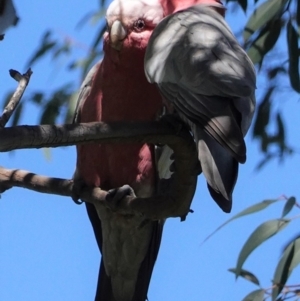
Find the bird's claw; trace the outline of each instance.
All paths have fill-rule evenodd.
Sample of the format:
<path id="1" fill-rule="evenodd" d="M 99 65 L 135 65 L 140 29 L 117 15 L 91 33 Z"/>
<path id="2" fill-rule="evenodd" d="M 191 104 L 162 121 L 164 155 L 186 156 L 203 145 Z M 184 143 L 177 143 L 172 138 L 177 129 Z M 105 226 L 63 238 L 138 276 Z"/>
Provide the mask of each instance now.
<path id="1" fill-rule="evenodd" d="M 173 113 L 175 114 L 168 114 L 161 116 L 160 121 L 166 122 L 166 123 L 170 125 L 176 130 L 176 134 L 183 130 L 182 129 L 186 127 L 186 126 L 183 121 L 182 121 L 178 115 L 179 114 Z"/>
<path id="2" fill-rule="evenodd" d="M 74 202 L 79 205 L 83 203 L 84 202 L 80 200 L 80 194 L 83 189 L 85 186 L 85 184 L 83 180 L 79 179 L 74 179 L 71 193 L 71 197 Z"/>
<path id="3" fill-rule="evenodd" d="M 136 196 L 133 189 L 128 185 L 123 185 L 121 187 L 109 190 L 106 197 L 106 201 L 109 207 L 113 210 L 117 210 L 119 202 L 124 198 L 129 196 L 133 198 L 137 197 Z"/>

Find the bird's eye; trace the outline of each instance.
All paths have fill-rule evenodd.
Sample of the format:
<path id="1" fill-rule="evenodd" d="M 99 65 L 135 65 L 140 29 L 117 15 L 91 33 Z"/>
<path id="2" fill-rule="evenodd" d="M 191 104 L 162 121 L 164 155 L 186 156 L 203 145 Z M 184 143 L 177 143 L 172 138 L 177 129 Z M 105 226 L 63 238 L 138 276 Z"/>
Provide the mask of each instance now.
<path id="1" fill-rule="evenodd" d="M 134 24 L 134 29 L 138 31 L 144 30 L 142 29 L 145 27 L 145 23 L 144 20 L 141 19 L 137 20 Z"/>

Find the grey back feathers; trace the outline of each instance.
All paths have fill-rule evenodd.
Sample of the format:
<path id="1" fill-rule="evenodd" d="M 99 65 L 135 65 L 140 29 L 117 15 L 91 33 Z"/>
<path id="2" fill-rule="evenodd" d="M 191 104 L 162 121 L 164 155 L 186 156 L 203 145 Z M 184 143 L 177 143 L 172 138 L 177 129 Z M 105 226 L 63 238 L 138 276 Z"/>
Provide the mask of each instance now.
<path id="1" fill-rule="evenodd" d="M 190 125 L 198 148 L 200 162 L 212 196 L 224 211 L 230 211 L 231 195 L 236 181 L 238 170 L 238 163 L 246 162 L 246 147 L 243 139 L 247 132 L 251 123 L 255 106 L 255 98 L 256 78 L 254 66 L 249 58 L 237 41 L 222 16 L 210 6 L 201 4 L 173 14 L 167 17 L 161 21 L 154 31 L 149 41 L 145 58 L 145 72 L 149 81 L 157 84 L 163 96 L 167 101 L 171 102 L 183 120 Z"/>

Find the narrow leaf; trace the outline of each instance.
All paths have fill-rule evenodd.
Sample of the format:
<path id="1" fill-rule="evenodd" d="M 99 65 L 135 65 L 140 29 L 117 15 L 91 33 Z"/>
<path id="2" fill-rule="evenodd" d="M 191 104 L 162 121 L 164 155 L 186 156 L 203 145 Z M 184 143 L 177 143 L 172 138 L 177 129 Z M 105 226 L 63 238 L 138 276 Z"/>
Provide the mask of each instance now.
<path id="1" fill-rule="evenodd" d="M 255 171 L 259 171 L 261 169 L 275 157 L 275 155 L 273 154 L 268 153 L 270 154 L 266 154 L 264 158 L 260 161 L 259 162 L 255 168 Z"/>
<path id="2" fill-rule="evenodd" d="M 263 301 L 264 299 L 264 293 L 265 293 L 263 289 L 259 289 L 254 291 L 253 291 L 250 293 L 245 297 L 244 297 L 242 301 Z"/>
<path id="3" fill-rule="evenodd" d="M 41 45 L 41 47 L 37 50 L 29 61 L 27 65 L 28 66 L 30 66 L 39 59 L 50 51 L 56 44 L 56 42 L 49 42 L 49 43 Z"/>
<path id="4" fill-rule="evenodd" d="M 290 244 L 291 244 L 296 240 L 299 238 L 300 238 L 300 234 L 299 232 L 295 234 L 294 233 L 293 237 L 288 240 L 289 241 L 285 243 L 282 249 L 282 254 L 283 254 Z"/>
<path id="5" fill-rule="evenodd" d="M 286 69 L 282 66 L 275 66 L 277 67 L 272 67 L 268 72 L 268 78 L 271 79 L 275 78 L 278 74 L 283 73 L 281 74 L 285 74 L 287 73 Z"/>
<path id="6" fill-rule="evenodd" d="M 295 242 L 292 242 L 286 249 L 281 257 L 281 258 L 275 270 L 273 281 L 274 284 L 278 284 L 273 288 L 272 293 L 272 301 L 274 301 L 280 293 L 282 290 L 290 274 L 289 269 L 294 255 L 295 247 Z"/>
<path id="7" fill-rule="evenodd" d="M 261 137 L 265 131 L 265 129 L 267 126 L 269 122 L 270 117 L 271 103 L 270 99 L 276 87 L 272 86 L 271 85 L 262 100 L 257 109 L 257 115 L 254 123 L 253 132 L 253 137 Z"/>
<path id="8" fill-rule="evenodd" d="M 107 30 L 106 25 L 107 24 L 103 24 L 100 28 L 93 43 L 92 44 L 92 49 L 95 49 L 98 45 L 102 39 L 105 32 Z"/>
<path id="9" fill-rule="evenodd" d="M 279 112 L 277 112 L 276 117 L 277 127 L 277 131 L 276 138 L 278 146 L 280 149 L 281 153 L 283 153 L 284 152 L 286 147 L 285 138 L 285 132 L 284 123 L 282 119 L 281 113 Z"/>
<path id="10" fill-rule="evenodd" d="M 29 100 L 36 104 L 38 104 L 38 105 L 42 103 L 44 98 L 44 94 L 41 92 L 35 92 L 31 97 L 30 99 L 29 97 Z"/>
<path id="11" fill-rule="evenodd" d="M 249 1 L 245 0 L 238 0 L 238 2 L 241 7 L 246 14 L 247 9 L 247 5 L 248 3 L 247 2 Z"/>
<path id="12" fill-rule="evenodd" d="M 29 67 L 39 59 L 43 57 L 46 54 L 54 47 L 56 46 L 57 42 L 52 39 L 51 38 L 52 32 L 48 30 L 49 31 L 46 31 L 41 39 L 40 45 L 39 47 L 31 57 L 26 65 Z"/>
<path id="13" fill-rule="evenodd" d="M 290 220 L 284 219 L 276 219 L 265 222 L 256 228 L 252 234 L 250 236 L 244 245 L 239 255 L 236 268 L 236 277 L 238 277 L 240 273 L 242 267 L 244 263 L 250 254 L 260 245 L 268 239 L 286 227 Z"/>
<path id="14" fill-rule="evenodd" d="M 289 273 L 291 274 L 293 270 L 294 269 L 299 265 L 300 261 L 300 238 L 299 238 L 295 240 L 294 245 L 294 255 L 289 269 Z"/>
<path id="15" fill-rule="evenodd" d="M 292 24 L 291 19 L 288 21 L 287 28 L 287 38 L 289 57 L 289 67 L 288 69 L 290 81 L 292 87 L 296 92 L 300 93 L 300 84 L 299 69 L 299 65 L 298 44 L 298 35 L 295 29 Z"/>
<path id="16" fill-rule="evenodd" d="M 298 26 L 300 26 L 300 0 L 298 0 L 297 3 L 297 11 L 296 18 Z"/>
<path id="17" fill-rule="evenodd" d="M 214 231 L 208 236 L 205 239 L 202 243 L 202 244 L 208 240 L 211 237 L 218 231 L 226 225 L 232 221 L 238 218 L 254 213 L 258 212 L 268 207 L 269 205 L 274 204 L 274 203 L 280 201 L 278 200 L 265 200 L 261 202 L 253 205 L 243 210 L 239 213 L 235 215 L 231 218 L 222 224 Z"/>
<path id="18" fill-rule="evenodd" d="M 241 268 L 240 275 L 238 275 L 249 281 L 259 286 L 260 286 L 260 284 L 258 278 L 252 273 L 246 270 L 242 269 Z M 234 268 L 232 268 L 230 269 L 227 270 L 233 273 L 236 274 L 236 269 Z"/>
<path id="19" fill-rule="evenodd" d="M 266 24 L 266 25 L 253 42 L 247 52 L 253 63 L 253 64 L 257 64 L 257 63 L 261 64 L 265 55 L 273 48 L 277 41 L 279 37 L 281 30 L 281 26 L 282 24 L 280 19 L 273 21 Z"/>
<path id="20" fill-rule="evenodd" d="M 246 42 L 251 36 L 254 33 L 263 26 L 271 20 L 272 20 L 276 17 L 282 12 L 284 7 L 288 1 L 289 0 L 268 0 L 258 7 L 253 13 L 250 17 L 245 27 L 243 34 L 244 41 Z"/>
<path id="21" fill-rule="evenodd" d="M 286 216 L 293 208 L 296 202 L 296 198 L 294 197 L 290 197 L 286 202 L 284 207 L 283 210 L 282 214 L 282 218 Z"/>

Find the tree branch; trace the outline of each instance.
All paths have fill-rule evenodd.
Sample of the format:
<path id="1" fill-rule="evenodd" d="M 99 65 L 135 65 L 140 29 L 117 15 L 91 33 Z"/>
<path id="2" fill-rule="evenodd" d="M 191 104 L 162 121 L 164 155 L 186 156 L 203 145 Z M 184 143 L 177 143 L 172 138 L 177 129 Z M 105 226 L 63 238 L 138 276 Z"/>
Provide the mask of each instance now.
<path id="1" fill-rule="evenodd" d="M 56 126 L 47 125 L 37 126 L 22 126 L 0 129 L 0 137 L 1 141 L 0 150 L 2 152 L 18 149 L 30 148 L 53 147 L 72 145 L 82 143 L 116 143 L 120 142 L 127 143 L 137 142 L 141 143 L 168 144 L 174 151 L 175 171 L 169 180 L 161 180 L 158 186 L 158 194 L 152 197 L 146 198 L 125 197 L 118 205 L 117 211 L 126 214 L 142 214 L 146 217 L 153 220 L 170 217 L 180 217 L 183 221 L 190 210 L 190 205 L 195 191 L 199 169 L 197 154 L 194 142 L 189 132 L 184 126 L 180 125 L 176 128 L 163 121 L 155 122 L 136 122 L 126 123 L 122 122 L 112 123 L 96 123 Z M 0 187 L 3 191 L 12 186 L 22 187 L 40 192 L 67 196 L 71 196 L 73 181 L 69 180 L 45 177 L 21 170 L 8 170 L 0 168 Z M 98 188 L 90 188 L 82 192 L 80 198 L 87 202 L 98 203 L 111 207 L 105 199 L 107 193 Z"/>
<path id="2" fill-rule="evenodd" d="M 127 143 L 138 142 L 143 143 L 168 144 L 179 143 L 191 139 L 189 133 L 181 124 L 176 128 L 163 121 L 155 121 L 151 122 L 121 122 L 107 123 L 99 122 L 75 124 L 68 124 L 59 126 L 53 125 L 27 126 L 18 126 L 0 129 L 0 152 L 5 152 L 18 149 L 67 146 L 84 143 L 120 143 L 118 142 Z"/>
<path id="3" fill-rule="evenodd" d="M 32 72 L 30 68 L 29 68 L 26 73 L 22 75 L 18 71 L 14 70 L 9 70 L 10 75 L 17 81 L 19 82 L 19 84 L 16 90 L 12 96 L 10 100 L 6 106 L 0 118 L 0 127 L 3 127 L 2 128 L 6 125 L 15 109 L 19 103 L 26 88 L 29 82 Z"/>

